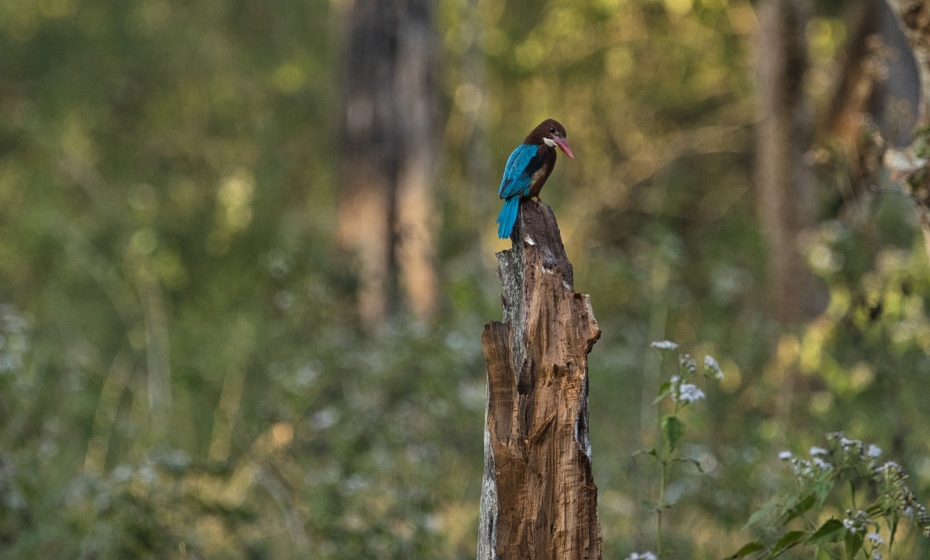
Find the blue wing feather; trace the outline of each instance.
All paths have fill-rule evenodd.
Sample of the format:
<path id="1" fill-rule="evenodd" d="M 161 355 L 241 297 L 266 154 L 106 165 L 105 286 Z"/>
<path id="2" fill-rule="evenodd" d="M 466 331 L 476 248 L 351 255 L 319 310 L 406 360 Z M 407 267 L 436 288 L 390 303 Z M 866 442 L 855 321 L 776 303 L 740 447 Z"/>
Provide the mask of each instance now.
<path id="1" fill-rule="evenodd" d="M 509 156 L 499 190 L 499 197 L 504 199 L 516 196 L 523 196 L 528 195 L 533 173 L 541 167 L 543 158 L 539 158 L 539 149 L 538 145 L 521 144 Z M 534 165 L 536 158 L 540 160 L 539 165 Z"/>

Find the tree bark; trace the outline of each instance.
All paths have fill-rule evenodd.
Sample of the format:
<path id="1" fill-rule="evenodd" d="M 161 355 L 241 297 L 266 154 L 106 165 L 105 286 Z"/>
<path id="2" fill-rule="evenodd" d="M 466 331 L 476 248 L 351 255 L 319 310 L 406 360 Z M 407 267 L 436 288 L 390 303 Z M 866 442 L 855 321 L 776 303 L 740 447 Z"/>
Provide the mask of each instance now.
<path id="1" fill-rule="evenodd" d="M 485 435 L 485 467 L 481 502 L 478 549 L 478 560 L 515 559 L 553 560 L 600 559 L 602 540 L 596 509 L 597 491 L 592 475 L 592 454 L 588 426 L 588 385 L 587 356 L 600 335 L 588 296 L 573 291 L 573 269 L 565 254 L 557 223 L 549 205 L 524 199 L 512 239 L 516 240 L 512 249 L 497 254 L 503 290 L 504 322 L 492 321 L 485 326 L 482 343 L 487 365 L 488 383 Z"/>
<path id="2" fill-rule="evenodd" d="M 760 27 L 757 45 L 757 63 L 756 86 L 758 105 L 758 118 L 756 147 L 758 202 L 764 235 L 767 241 L 770 291 L 776 318 L 783 323 L 798 323 L 815 315 L 819 310 L 816 286 L 799 247 L 799 236 L 814 224 L 813 175 L 803 156 L 809 148 L 812 132 L 812 118 L 805 99 L 803 83 L 808 64 L 805 29 L 808 18 L 806 1 L 802 0 L 765 0 L 759 8 Z"/>

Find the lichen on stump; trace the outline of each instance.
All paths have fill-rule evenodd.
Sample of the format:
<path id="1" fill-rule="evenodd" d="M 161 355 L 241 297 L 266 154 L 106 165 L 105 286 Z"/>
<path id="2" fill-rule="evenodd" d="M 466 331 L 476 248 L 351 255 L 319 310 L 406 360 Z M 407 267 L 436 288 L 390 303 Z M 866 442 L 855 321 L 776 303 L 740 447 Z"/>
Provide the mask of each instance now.
<path id="1" fill-rule="evenodd" d="M 478 560 L 545 559 L 561 560 L 600 559 L 602 540 L 596 509 L 597 489 L 592 478 L 591 453 L 588 425 L 588 403 L 587 356 L 600 335 L 588 295 L 573 292 L 573 269 L 565 254 L 558 226 L 550 206 L 524 199 L 512 238 L 514 248 L 497 254 L 503 290 L 504 321 L 487 323 L 481 339 L 487 366 L 488 382 L 485 437 L 485 466 L 481 502 L 478 550 Z"/>

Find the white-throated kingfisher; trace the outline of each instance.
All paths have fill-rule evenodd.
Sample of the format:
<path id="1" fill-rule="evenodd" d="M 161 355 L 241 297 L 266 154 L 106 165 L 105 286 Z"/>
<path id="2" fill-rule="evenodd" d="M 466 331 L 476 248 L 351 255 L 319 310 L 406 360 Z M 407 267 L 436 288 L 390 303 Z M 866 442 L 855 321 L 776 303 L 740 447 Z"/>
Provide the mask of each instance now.
<path id="1" fill-rule="evenodd" d="M 547 119 L 537 126 L 511 154 L 508 159 L 499 190 L 499 197 L 505 201 L 497 220 L 499 225 L 498 234 L 501 239 L 509 238 L 515 225 L 521 198 L 536 197 L 539 201 L 539 194 L 554 167 L 557 156 L 556 146 L 573 160 L 573 153 L 566 140 L 566 131 L 560 123 L 552 119 Z"/>

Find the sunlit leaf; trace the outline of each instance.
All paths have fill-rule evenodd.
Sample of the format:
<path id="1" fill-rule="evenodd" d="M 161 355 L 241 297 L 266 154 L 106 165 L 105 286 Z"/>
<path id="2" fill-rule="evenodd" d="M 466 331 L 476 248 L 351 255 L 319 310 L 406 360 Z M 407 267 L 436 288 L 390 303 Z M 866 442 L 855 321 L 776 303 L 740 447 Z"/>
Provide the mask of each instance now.
<path id="1" fill-rule="evenodd" d="M 782 523 L 787 523 L 793 519 L 801 515 L 810 509 L 816 502 L 816 496 L 814 493 L 810 493 L 799 499 L 797 503 L 789 508 L 785 513 L 785 518 Z"/>
<path id="2" fill-rule="evenodd" d="M 758 551 L 766 549 L 765 547 L 761 542 L 755 541 L 746 544 L 742 547 L 734 554 L 726 558 L 729 559 L 734 559 L 741 558 Z"/>
<path id="3" fill-rule="evenodd" d="M 740 530 L 745 530 L 758 523 L 763 519 L 774 514 L 778 506 L 774 503 L 767 503 L 751 515 L 749 519 Z"/>
<path id="4" fill-rule="evenodd" d="M 843 537 L 846 553 L 846 557 L 851 559 L 855 557 L 862 548 L 864 537 L 863 531 L 855 532 L 851 531 L 846 531 L 844 538 Z"/>
<path id="5" fill-rule="evenodd" d="M 825 544 L 837 542 L 844 538 L 845 528 L 840 520 L 834 518 L 827 521 L 820 526 L 805 543 L 813 545 Z"/>
<path id="6" fill-rule="evenodd" d="M 789 531 L 782 536 L 773 547 L 772 550 L 773 557 L 780 554 L 801 542 L 808 534 L 804 531 L 797 530 L 793 531 Z"/>

